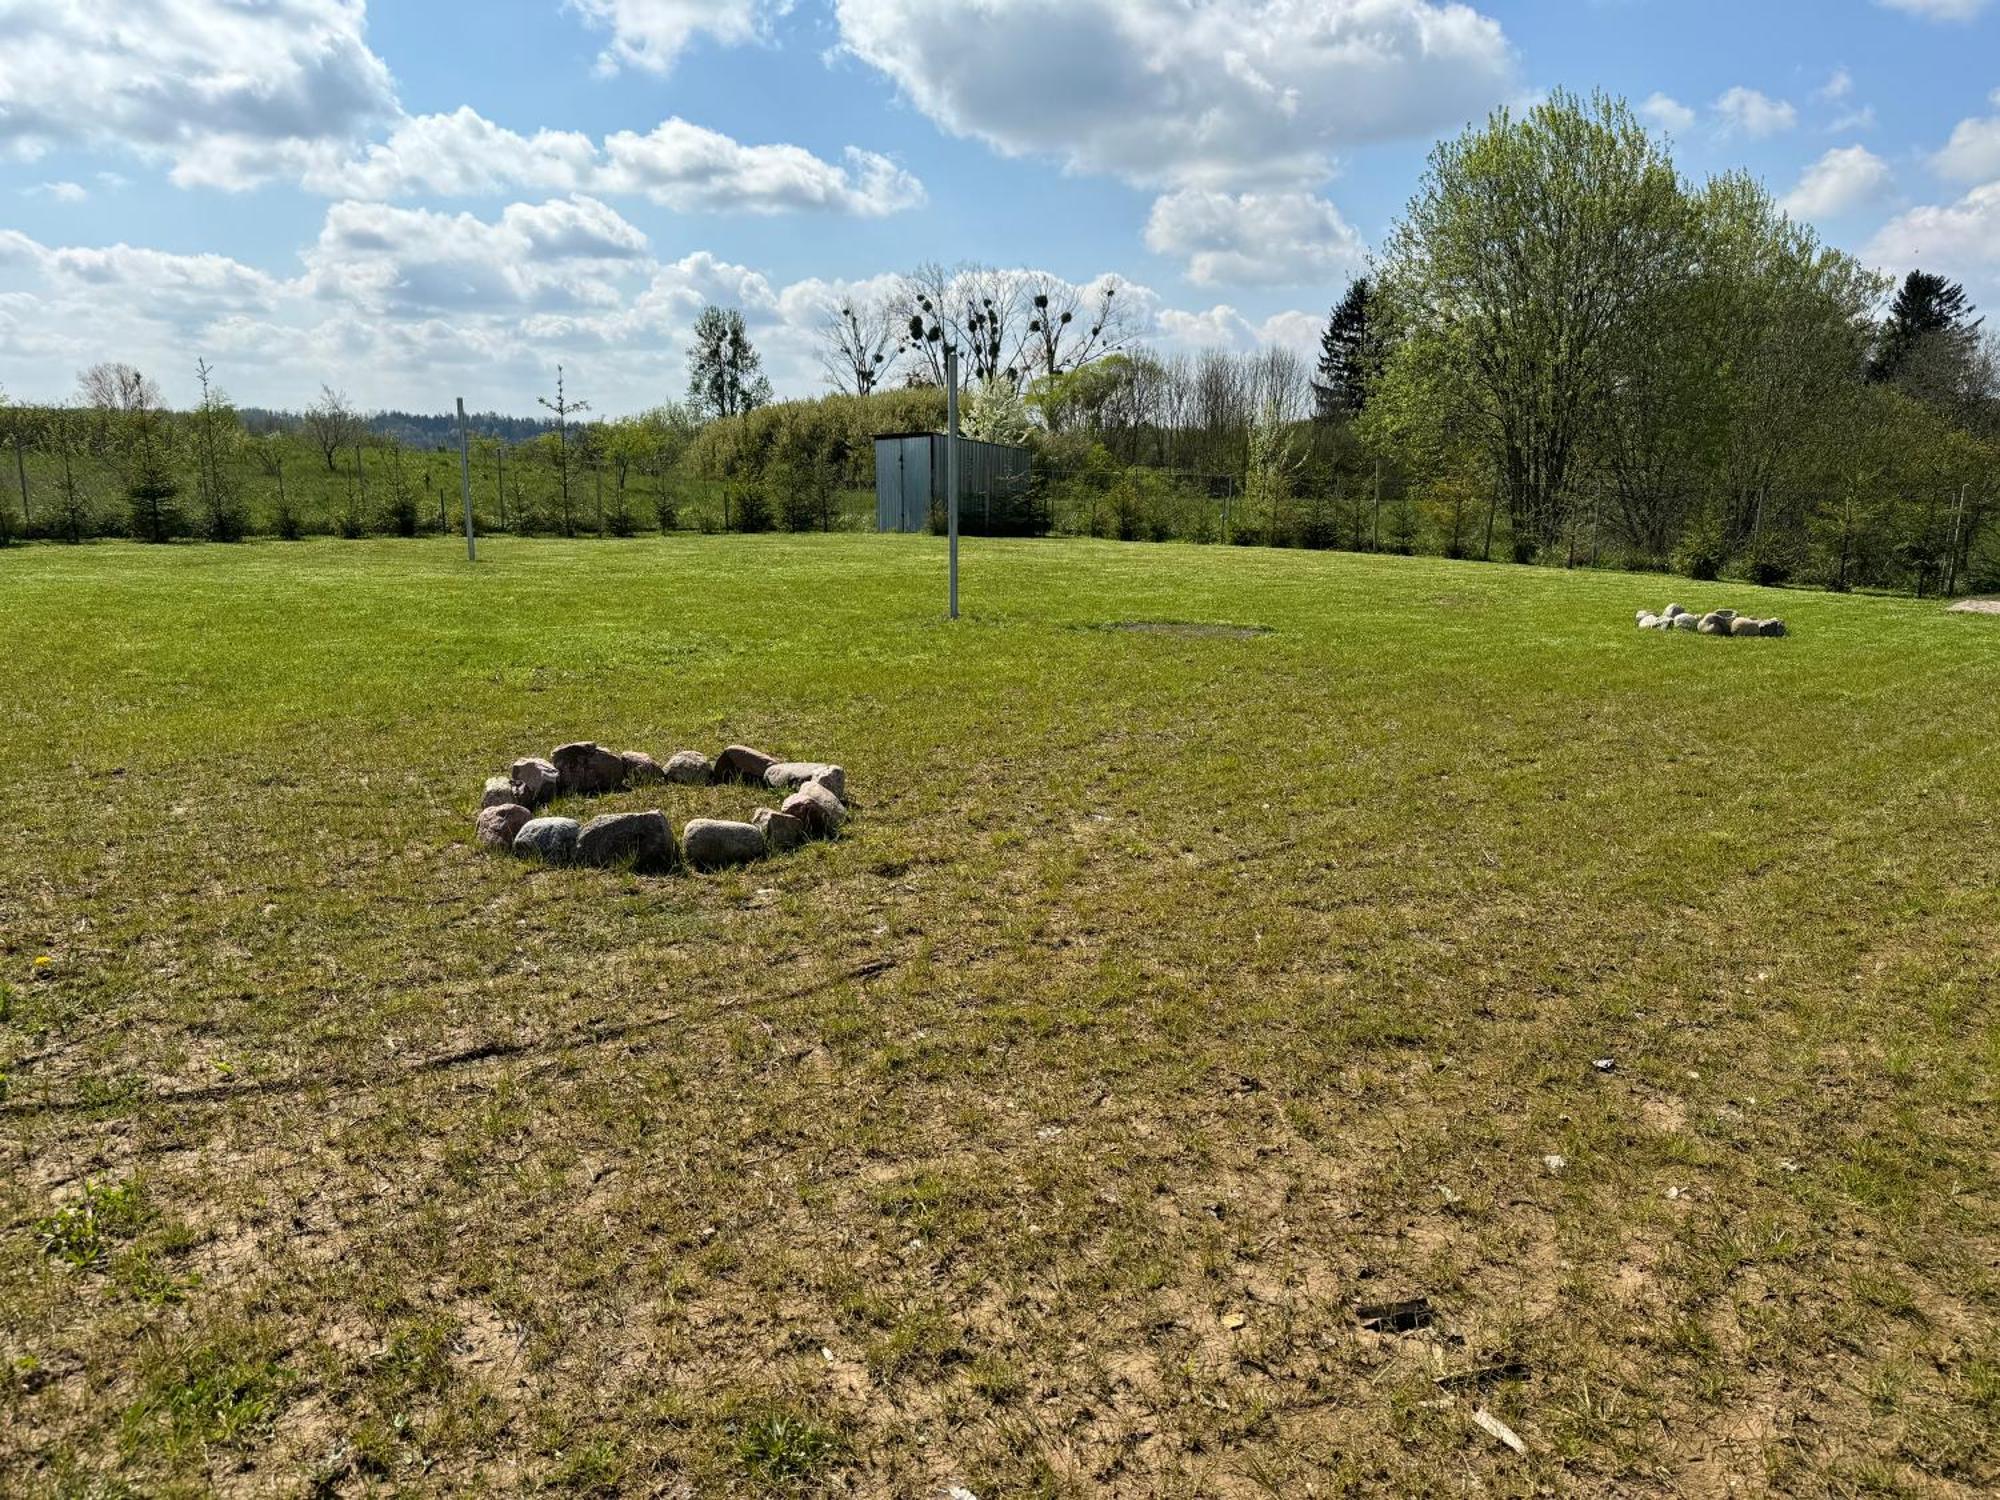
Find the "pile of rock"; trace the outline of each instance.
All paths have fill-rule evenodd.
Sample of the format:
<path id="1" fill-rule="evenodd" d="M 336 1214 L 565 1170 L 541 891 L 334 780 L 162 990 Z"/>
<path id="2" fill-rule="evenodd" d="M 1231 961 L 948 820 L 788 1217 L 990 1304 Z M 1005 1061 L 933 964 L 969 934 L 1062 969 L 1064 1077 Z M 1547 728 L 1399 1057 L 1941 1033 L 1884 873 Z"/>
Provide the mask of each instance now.
<path id="1" fill-rule="evenodd" d="M 546 759 L 531 757 L 515 761 L 506 775 L 487 779 L 474 831 L 478 844 L 550 863 L 630 868 L 641 873 L 660 873 L 681 865 L 700 870 L 724 868 L 797 848 L 813 837 L 832 837 L 847 820 L 844 771 L 836 764 L 782 761 L 747 746 L 731 745 L 713 759 L 692 749 L 676 752 L 663 764 L 644 752 L 608 750 L 591 741 L 561 745 Z M 564 816 L 536 816 L 537 811 L 558 795 L 597 795 L 649 784 L 704 785 L 731 782 L 751 783 L 788 794 L 778 808 L 758 807 L 747 822 L 695 817 L 686 824 L 678 840 L 661 810 L 608 814 L 583 822 Z"/>
<path id="2" fill-rule="evenodd" d="M 1755 619 L 1739 615 L 1732 609 L 1722 609 L 1696 616 L 1677 603 L 1672 603 L 1660 614 L 1642 610 L 1637 612 L 1637 626 L 1643 630 L 1683 630 L 1712 635 L 1781 637 L 1788 633 L 1783 619 Z"/>

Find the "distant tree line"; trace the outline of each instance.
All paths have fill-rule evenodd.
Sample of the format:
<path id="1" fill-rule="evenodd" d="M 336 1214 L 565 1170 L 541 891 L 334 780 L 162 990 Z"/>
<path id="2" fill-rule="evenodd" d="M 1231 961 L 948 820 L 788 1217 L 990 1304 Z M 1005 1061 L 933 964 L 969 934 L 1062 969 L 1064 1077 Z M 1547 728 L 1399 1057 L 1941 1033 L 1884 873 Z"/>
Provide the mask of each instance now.
<path id="1" fill-rule="evenodd" d="M 1690 185 L 1620 101 L 1558 95 L 1521 116 L 1505 111 L 1434 150 L 1425 178 L 1370 275 L 1356 280 L 1332 312 L 1313 366 L 1285 350 L 1164 356 L 1126 348 L 1026 382 L 1023 396 L 1050 528 L 1124 537 L 1175 537 L 1678 570 L 1697 576 L 1933 592 L 2000 585 L 2000 359 L 1964 289 L 1924 270 L 1911 272 L 1882 309 L 1888 285 L 1783 213 L 1759 184 L 1737 173 Z"/>
<path id="2" fill-rule="evenodd" d="M 675 527 L 816 529 L 869 524 L 874 436 L 942 427 L 944 351 L 959 350 L 967 435 L 1036 450 L 1026 529 L 1117 537 L 1349 548 L 1563 564 L 1674 568 L 1693 575 L 1935 592 L 2000 586 L 2000 358 L 1962 286 L 1918 269 L 1895 288 L 1785 215 L 1761 186 L 1741 173 L 1690 183 L 1620 101 L 1558 94 L 1522 114 L 1504 110 L 1434 149 L 1423 179 L 1377 261 L 1332 310 L 1314 361 L 1285 348 L 1164 355 L 1139 344 L 1131 301 L 1112 280 L 1080 287 L 1043 274 L 932 264 L 829 306 L 818 335 L 830 397 L 776 403 L 739 309 L 706 307 L 693 325 L 685 400 L 614 422 L 596 421 L 560 370 L 539 418 L 475 417 L 474 497 L 483 528 L 574 535 Z M 167 412 L 153 382 L 123 364 L 85 370 L 69 407 L 0 409 L 15 485 L 0 484 L 0 539 L 401 533 L 453 525 L 456 422 L 447 416 L 360 412 L 332 388 L 300 414 L 234 410 L 204 363 L 194 411 Z"/>

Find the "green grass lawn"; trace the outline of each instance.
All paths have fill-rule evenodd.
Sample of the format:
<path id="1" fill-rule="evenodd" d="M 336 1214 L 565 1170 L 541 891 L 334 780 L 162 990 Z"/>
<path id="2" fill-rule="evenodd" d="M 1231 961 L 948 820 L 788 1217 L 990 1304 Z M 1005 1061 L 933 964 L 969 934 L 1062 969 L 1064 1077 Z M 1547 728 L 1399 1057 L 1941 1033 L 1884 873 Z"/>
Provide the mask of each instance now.
<path id="1" fill-rule="evenodd" d="M 2000 621 L 1915 602 L 1423 560 L 1082 542 L 966 543 L 963 620 L 944 622 L 941 541 L 840 535 L 488 543 L 475 571 L 449 541 L 1 552 L 5 884 L 0 886 L 0 1493 L 490 1493 L 979 1495 L 1978 1495 L 2000 1483 L 2000 759 Z M 656 754 L 739 741 L 844 764 L 857 815 L 845 837 L 742 872 L 658 878 L 533 868 L 471 846 L 482 778 L 579 736 Z M 1636 632 L 1632 614 L 1670 601 L 1787 617 L 1783 641 Z M 607 805 L 746 814 L 748 790 L 672 788 Z M 1400 1334 L 1362 1327 L 1356 1304 L 1425 1298 L 1430 1321 Z M 1137 621 L 1259 627 L 1225 633 L 1111 628 Z M 1521 1437 L 1518 1454 L 1472 1422 L 1483 1409 Z"/>

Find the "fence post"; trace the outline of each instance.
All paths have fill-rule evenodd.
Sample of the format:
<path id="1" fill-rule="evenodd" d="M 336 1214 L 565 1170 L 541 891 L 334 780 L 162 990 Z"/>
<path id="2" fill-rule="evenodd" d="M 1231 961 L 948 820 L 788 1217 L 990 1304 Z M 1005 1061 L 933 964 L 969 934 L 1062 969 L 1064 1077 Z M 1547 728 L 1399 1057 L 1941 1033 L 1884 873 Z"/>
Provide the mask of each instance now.
<path id="1" fill-rule="evenodd" d="M 958 619 L 959 471 L 959 431 L 958 352 L 954 343 L 945 350 L 947 385 L 948 424 L 946 457 L 949 566 L 949 619 Z"/>
<path id="2" fill-rule="evenodd" d="M 1949 597 L 1955 590 L 1959 551 L 1959 543 L 1968 486 L 1962 484 L 1958 494 L 1946 564 L 1945 596 Z"/>
<path id="3" fill-rule="evenodd" d="M 1380 537 L 1381 491 L 1382 471 L 1380 459 L 1374 465 L 1373 488 L 1373 510 L 1371 550 L 1380 553 Z"/>
<path id="4" fill-rule="evenodd" d="M 13 436 L 18 480 L 21 498 L 23 534 L 27 532 L 31 525 L 30 493 L 25 467 L 24 451 L 21 434 L 17 428 Z"/>
<path id="5" fill-rule="evenodd" d="M 456 401 L 459 430 L 459 442 L 461 465 L 461 483 L 468 562 L 476 562 L 476 551 L 469 465 L 469 443 L 463 398 L 459 396 Z M 440 489 L 440 503 L 442 507 L 443 495 Z"/>

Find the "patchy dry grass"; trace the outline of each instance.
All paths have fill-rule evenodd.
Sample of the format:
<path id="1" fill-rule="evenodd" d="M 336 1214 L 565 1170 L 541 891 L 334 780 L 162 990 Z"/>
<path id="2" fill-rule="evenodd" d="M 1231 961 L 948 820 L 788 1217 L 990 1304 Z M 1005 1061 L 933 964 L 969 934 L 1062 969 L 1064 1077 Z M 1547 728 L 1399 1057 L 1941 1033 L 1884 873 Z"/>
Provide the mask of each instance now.
<path id="1" fill-rule="evenodd" d="M 1083 1495 L 1977 1495 L 2000 1485 L 2000 1237 L 1993 1077 L 2000 1064 L 2000 622 L 1920 604 L 1419 561 L 1084 543 L 966 544 L 966 620 L 941 622 L 941 548 L 925 538 L 731 538 L 491 545 L 475 575 L 442 543 L 6 553 L 6 827 L 0 946 L 0 1489 L 10 1494 L 449 1492 Z M 849 837 L 743 873 L 664 880 L 532 869 L 470 848 L 471 805 L 489 769 L 577 734 L 660 753 L 739 740 L 843 761 L 862 812 Z M 1786 641 L 1637 633 L 1631 613 L 1674 596 L 1790 618 Z M 1421 1299 L 1404 1333 L 1362 1328 L 1356 1303 Z M 742 794 L 676 790 L 657 798 L 676 820 Z M 1521 1435 L 1519 1456 L 1470 1421 L 1482 1409 Z"/>

